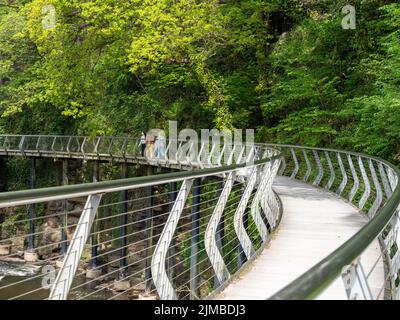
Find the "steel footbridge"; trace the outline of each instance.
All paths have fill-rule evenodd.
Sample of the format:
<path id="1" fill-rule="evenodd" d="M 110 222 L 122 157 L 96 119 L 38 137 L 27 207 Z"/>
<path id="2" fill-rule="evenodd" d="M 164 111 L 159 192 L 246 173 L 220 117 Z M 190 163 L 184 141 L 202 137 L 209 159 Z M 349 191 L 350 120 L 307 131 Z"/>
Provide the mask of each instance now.
<path id="1" fill-rule="evenodd" d="M 148 299 L 174 300 L 181 299 L 400 299 L 399 205 L 400 201 L 399 168 L 384 160 L 354 152 L 277 144 L 229 145 L 201 142 L 197 145 L 184 141 L 167 141 L 161 157 L 143 156 L 138 139 L 127 137 L 98 137 L 2 135 L 0 139 L 0 158 L 20 157 L 30 162 L 30 190 L 0 192 L 0 299 Z M 61 167 L 59 187 L 35 188 L 37 162 L 47 158 L 54 159 Z M 68 185 L 68 164 L 72 161 L 79 161 L 87 167 L 86 174 L 92 182 Z M 102 175 L 102 166 L 110 166 L 120 173 L 120 179 L 114 180 Z M 143 172 L 144 167 L 147 175 L 131 177 L 130 172 Z"/>

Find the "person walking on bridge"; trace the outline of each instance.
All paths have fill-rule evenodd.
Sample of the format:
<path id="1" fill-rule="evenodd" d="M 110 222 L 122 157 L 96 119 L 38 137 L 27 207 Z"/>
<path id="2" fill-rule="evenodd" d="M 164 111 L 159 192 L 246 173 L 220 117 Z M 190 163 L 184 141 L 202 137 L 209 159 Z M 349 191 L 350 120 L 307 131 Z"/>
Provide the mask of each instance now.
<path id="1" fill-rule="evenodd" d="M 141 148 L 141 156 L 143 157 L 145 156 L 146 142 L 146 136 L 144 132 L 142 132 L 141 135 L 139 144 Z"/>
<path id="2" fill-rule="evenodd" d="M 160 159 L 164 159 L 165 157 L 165 153 L 166 145 L 165 138 L 163 135 L 159 135 L 161 136 L 156 137 L 154 154 L 155 158 Z"/>
<path id="3" fill-rule="evenodd" d="M 146 141 L 147 145 L 145 154 L 147 159 L 148 160 L 149 160 L 153 159 L 154 155 L 154 149 L 155 139 L 152 135 L 148 134 L 146 137 Z"/>

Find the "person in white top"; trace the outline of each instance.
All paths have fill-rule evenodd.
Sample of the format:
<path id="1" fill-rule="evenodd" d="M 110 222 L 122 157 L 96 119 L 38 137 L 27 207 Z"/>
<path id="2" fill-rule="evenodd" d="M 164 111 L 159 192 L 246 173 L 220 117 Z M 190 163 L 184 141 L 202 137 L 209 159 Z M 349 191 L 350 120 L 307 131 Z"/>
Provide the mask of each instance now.
<path id="1" fill-rule="evenodd" d="M 162 135 L 160 135 L 157 140 L 158 143 L 157 148 L 157 158 L 162 159 L 166 158 L 165 157 L 166 145 L 166 141 L 164 136 Z"/>

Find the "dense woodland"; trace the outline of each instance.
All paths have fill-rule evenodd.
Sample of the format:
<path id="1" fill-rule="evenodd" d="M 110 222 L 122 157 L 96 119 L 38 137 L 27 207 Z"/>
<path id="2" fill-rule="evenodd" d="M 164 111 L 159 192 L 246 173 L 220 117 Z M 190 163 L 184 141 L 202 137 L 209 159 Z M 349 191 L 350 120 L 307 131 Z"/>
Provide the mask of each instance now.
<path id="1" fill-rule="evenodd" d="M 256 128 L 257 140 L 349 149 L 376 155 L 396 162 L 400 161 L 400 3 L 387 0 L 110 0 L 0 0 L 0 133 L 41 133 L 103 135 L 137 135 L 140 131 L 155 127 L 166 128 L 169 120 L 178 120 L 180 128 Z M 356 8 L 356 30 L 344 30 L 341 25 L 343 17 L 341 10 L 348 3 Z M 56 25 L 52 28 L 43 28 L 43 7 L 50 4 L 56 9 Z"/>

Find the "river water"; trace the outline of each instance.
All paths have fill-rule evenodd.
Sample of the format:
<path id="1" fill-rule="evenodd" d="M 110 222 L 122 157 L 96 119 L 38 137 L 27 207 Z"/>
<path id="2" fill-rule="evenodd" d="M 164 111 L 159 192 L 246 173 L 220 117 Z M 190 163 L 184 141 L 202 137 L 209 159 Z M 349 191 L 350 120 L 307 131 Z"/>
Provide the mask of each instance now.
<path id="1" fill-rule="evenodd" d="M 31 300 L 40 300 L 48 298 L 50 290 L 46 289 L 42 289 L 42 276 L 40 276 L 41 267 L 0 261 L 0 300 L 14 299 Z M 113 294 L 110 290 L 102 290 L 99 292 L 93 293 L 98 290 L 94 288 L 99 284 L 91 282 L 90 284 L 84 285 L 70 293 L 68 299 L 78 299 L 82 298 L 90 300 L 103 300 L 112 298 Z M 75 277 L 72 287 L 85 283 L 86 280 L 84 276 Z M 31 293 L 24 295 L 29 292 Z M 86 296 L 90 294 L 87 298 Z"/>

